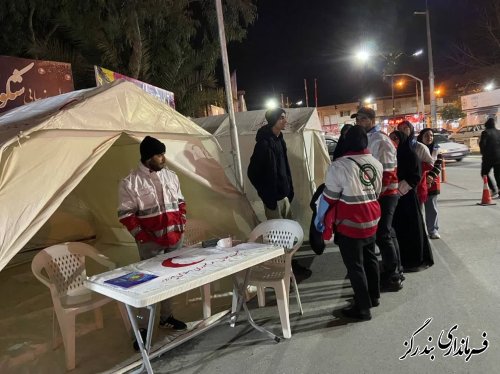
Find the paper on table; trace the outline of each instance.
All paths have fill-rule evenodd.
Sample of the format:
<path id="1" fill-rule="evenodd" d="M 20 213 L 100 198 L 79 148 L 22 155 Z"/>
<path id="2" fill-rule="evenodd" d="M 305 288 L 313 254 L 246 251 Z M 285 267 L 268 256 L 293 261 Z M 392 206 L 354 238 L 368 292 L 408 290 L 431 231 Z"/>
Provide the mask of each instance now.
<path id="1" fill-rule="evenodd" d="M 232 243 L 232 239 L 231 237 L 227 237 L 219 240 L 218 241 L 216 245 L 217 248 L 231 248 L 233 244 Z"/>

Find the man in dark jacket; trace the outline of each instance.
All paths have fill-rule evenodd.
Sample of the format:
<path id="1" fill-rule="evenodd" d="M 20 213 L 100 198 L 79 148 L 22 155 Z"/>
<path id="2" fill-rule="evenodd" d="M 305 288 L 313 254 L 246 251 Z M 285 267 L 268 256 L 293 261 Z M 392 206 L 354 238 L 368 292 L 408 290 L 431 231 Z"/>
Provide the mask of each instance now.
<path id="1" fill-rule="evenodd" d="M 266 217 L 269 219 L 284 218 L 291 218 L 290 204 L 293 198 L 294 193 L 291 174 L 287 156 L 287 149 L 282 133 L 287 123 L 285 110 L 279 108 L 268 110 L 265 115 L 267 124 L 259 129 L 256 136 L 256 144 L 252 155 L 250 161 L 247 174 L 252 184 L 257 191 L 264 204 Z"/>
<path id="2" fill-rule="evenodd" d="M 500 188 L 500 130 L 495 128 L 495 122 L 493 118 L 489 118 L 485 124 L 485 129 L 481 134 L 479 145 L 482 156 L 481 175 L 484 176 L 484 175 L 488 176 L 488 181 L 489 187 L 493 192 L 494 195 L 500 191 L 495 189 L 488 175 L 492 167 L 494 171 L 494 175 L 497 185 L 497 189 Z"/>

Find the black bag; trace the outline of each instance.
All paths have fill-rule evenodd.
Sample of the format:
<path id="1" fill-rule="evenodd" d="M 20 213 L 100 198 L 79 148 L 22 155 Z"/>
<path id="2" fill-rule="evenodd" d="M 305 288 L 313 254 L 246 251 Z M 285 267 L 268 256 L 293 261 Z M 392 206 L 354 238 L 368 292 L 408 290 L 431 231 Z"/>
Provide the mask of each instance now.
<path id="1" fill-rule="evenodd" d="M 310 206 L 313 212 L 310 225 L 309 235 L 309 239 L 310 245 L 313 250 L 317 255 L 321 255 L 324 251 L 326 246 L 321 232 L 317 231 L 317 230 L 314 224 L 314 219 L 315 221 L 317 211 L 316 210 L 316 202 L 320 195 L 322 194 L 326 184 L 321 184 L 317 189 L 313 196 L 311 201 Z"/>

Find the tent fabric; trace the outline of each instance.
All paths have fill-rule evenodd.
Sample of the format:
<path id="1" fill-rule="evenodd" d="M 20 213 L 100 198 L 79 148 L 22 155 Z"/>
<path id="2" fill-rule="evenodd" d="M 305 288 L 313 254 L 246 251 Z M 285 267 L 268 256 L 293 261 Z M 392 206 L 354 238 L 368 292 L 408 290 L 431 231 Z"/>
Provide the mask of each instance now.
<path id="1" fill-rule="evenodd" d="M 312 212 L 309 206 L 310 201 L 317 186 L 324 182 L 324 178 L 330 162 L 329 156 L 325 146 L 320 120 L 315 108 L 293 108 L 286 109 L 288 125 L 283 132 L 287 147 L 293 182 L 295 195 L 292 205 L 292 210 L 294 217 L 301 225 L 307 238 Z M 236 112 L 235 119 L 238 135 L 245 190 L 247 196 L 258 217 L 261 221 L 265 220 L 264 207 L 255 189 L 251 184 L 246 174 L 255 143 L 255 137 L 258 129 L 266 124 L 265 115 L 266 110 L 256 110 L 258 111 Z M 227 174 L 234 174 L 229 122 L 229 115 L 225 115 L 197 118 L 193 120 L 204 129 L 214 134 L 225 153 L 226 157 L 224 163 L 225 168 L 231 171 Z"/>
<path id="2" fill-rule="evenodd" d="M 209 217 L 213 233 L 231 234 L 243 239 L 257 223 L 247 198 L 236 188 L 235 180 L 228 178 L 221 164 L 223 156 L 219 145 L 213 136 L 171 108 L 128 82 L 118 81 L 95 89 L 78 91 L 39 101 L 12 110 L 0 117 L 0 234 L 0 271 L 22 249 L 30 246 L 30 241 L 35 241 L 36 245 L 45 246 L 61 241 L 87 237 L 93 234 L 103 243 L 129 246 L 133 239 L 116 218 L 118 184 L 139 162 L 139 143 L 147 134 L 156 137 L 166 144 L 168 166 L 178 174 L 182 190 L 187 202 L 188 218 L 204 220 Z M 81 214 L 71 214 L 81 209 Z"/>

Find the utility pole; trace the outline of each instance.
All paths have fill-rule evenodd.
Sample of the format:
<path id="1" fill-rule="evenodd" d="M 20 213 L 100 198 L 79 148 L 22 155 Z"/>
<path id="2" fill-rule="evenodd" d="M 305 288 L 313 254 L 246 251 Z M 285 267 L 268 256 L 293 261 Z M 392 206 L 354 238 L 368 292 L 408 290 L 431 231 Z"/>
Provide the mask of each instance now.
<path id="1" fill-rule="evenodd" d="M 305 96 L 306 102 L 306 107 L 309 107 L 308 96 L 307 79 L 304 79 Z"/>
<path id="2" fill-rule="evenodd" d="M 437 128 L 436 99 L 434 89 L 434 73 L 433 66 L 432 47 L 430 25 L 430 18 L 428 6 L 428 1 L 426 0 L 426 12 L 414 12 L 415 15 L 426 15 L 426 27 L 428 50 L 428 54 L 429 76 L 429 86 L 430 102 L 431 120 L 432 122 L 431 127 Z"/>
<path id="3" fill-rule="evenodd" d="M 315 106 L 317 109 L 318 105 L 318 99 L 317 84 L 317 80 L 315 77 L 314 81 L 315 93 Z"/>
<path id="4" fill-rule="evenodd" d="M 242 170 L 238 134 L 235 118 L 231 84 L 227 51 L 223 14 L 221 0 L 215 0 L 217 16 L 219 36 L 223 67 L 223 72 L 228 109 L 230 124 L 230 134 L 235 171 L 235 176 L 241 192 L 244 192 L 243 176 Z"/>

